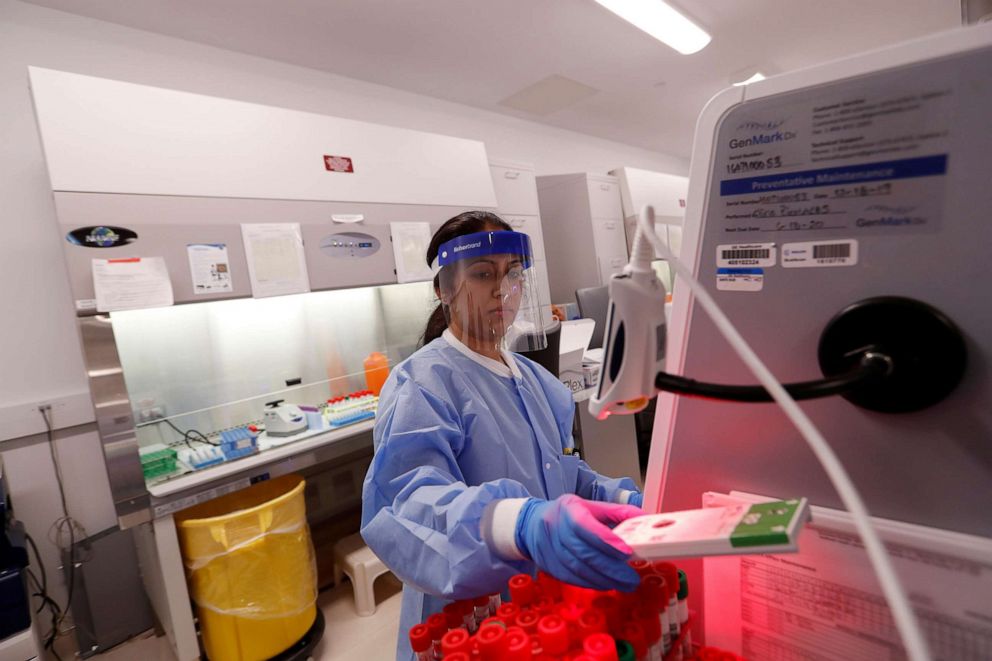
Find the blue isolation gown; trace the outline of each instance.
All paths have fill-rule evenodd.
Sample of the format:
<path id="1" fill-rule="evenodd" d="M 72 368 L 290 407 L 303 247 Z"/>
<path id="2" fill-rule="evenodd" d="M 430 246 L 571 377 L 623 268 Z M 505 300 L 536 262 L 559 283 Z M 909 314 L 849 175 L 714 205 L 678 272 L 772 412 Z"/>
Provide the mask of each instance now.
<path id="1" fill-rule="evenodd" d="M 630 478 L 612 479 L 599 475 L 578 457 L 562 453 L 573 445 L 571 434 L 574 410 L 571 392 L 546 370 L 523 356 L 504 353 L 508 366 L 470 351 L 448 331 L 394 368 L 382 389 L 374 432 L 375 455 L 363 486 L 362 535 L 368 545 L 404 583 L 397 661 L 413 659 L 408 630 L 453 600 L 501 592 L 512 575 L 536 571 L 528 560 L 509 561 L 493 553 L 482 537 L 482 517 L 487 505 L 499 499 L 535 497 L 549 500 L 570 492 L 591 500 L 623 503 L 637 487 Z"/>

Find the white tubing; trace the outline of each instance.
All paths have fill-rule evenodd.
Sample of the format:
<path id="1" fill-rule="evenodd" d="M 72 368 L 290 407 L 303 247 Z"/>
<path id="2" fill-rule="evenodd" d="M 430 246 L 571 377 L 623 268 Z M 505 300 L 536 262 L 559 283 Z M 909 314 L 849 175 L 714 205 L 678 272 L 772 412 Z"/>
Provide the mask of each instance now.
<path id="1" fill-rule="evenodd" d="M 849 476 L 821 433 L 758 357 L 719 307 L 709 293 L 693 276 L 691 272 L 654 234 L 654 208 L 646 205 L 639 214 L 637 234 L 643 234 L 659 254 L 674 267 L 677 274 L 685 281 L 724 337 L 781 408 L 806 441 L 823 467 L 845 506 L 851 514 L 889 606 L 908 658 L 912 661 L 930 661 L 929 649 L 903 588 L 895 572 L 888 555 L 872 524 L 868 511 Z"/>

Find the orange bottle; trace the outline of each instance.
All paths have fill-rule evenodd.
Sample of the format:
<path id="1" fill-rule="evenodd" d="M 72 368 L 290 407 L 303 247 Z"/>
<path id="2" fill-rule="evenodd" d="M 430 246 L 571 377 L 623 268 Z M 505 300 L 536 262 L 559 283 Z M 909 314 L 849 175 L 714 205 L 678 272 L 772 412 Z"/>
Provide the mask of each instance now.
<path id="1" fill-rule="evenodd" d="M 364 361 L 364 368 L 367 387 L 375 396 L 379 396 L 382 387 L 388 376 L 389 370 L 389 365 L 387 357 L 381 353 L 377 352 L 372 352 Z"/>

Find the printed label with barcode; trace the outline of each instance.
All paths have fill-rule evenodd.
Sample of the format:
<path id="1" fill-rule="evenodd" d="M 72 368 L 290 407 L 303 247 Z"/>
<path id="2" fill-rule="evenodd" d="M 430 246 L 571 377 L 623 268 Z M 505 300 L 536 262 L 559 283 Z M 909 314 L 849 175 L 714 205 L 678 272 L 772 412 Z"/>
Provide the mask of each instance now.
<path id="1" fill-rule="evenodd" d="M 752 243 L 750 244 L 730 244 L 717 246 L 716 262 L 718 268 L 751 267 L 767 267 L 774 266 L 776 262 L 776 248 L 774 243 Z"/>
<path id="2" fill-rule="evenodd" d="M 834 240 L 783 244 L 782 249 L 782 266 L 788 268 L 850 266 L 857 264 L 858 260 L 858 244 L 856 240 Z"/>

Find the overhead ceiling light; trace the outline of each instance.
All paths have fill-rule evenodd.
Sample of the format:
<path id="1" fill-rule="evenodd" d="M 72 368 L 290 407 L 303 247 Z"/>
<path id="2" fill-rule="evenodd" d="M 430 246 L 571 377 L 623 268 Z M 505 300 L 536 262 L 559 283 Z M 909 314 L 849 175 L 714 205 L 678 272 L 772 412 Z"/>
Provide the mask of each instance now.
<path id="1" fill-rule="evenodd" d="M 599 4 L 635 26 L 679 52 L 688 55 L 699 51 L 710 42 L 711 36 L 685 16 L 661 0 L 595 0 Z"/>
<path id="2" fill-rule="evenodd" d="M 736 82 L 732 82 L 732 85 L 737 86 L 741 86 L 763 80 L 767 77 L 760 72 L 756 72 L 746 79 Z"/>

